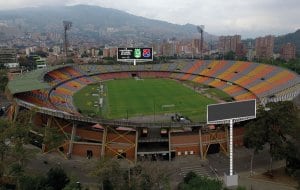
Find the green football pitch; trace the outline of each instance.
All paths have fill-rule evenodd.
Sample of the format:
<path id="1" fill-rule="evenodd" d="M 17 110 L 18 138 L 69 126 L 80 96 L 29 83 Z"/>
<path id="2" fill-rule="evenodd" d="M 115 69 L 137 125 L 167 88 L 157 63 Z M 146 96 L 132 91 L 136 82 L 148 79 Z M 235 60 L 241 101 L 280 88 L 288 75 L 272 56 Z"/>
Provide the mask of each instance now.
<path id="1" fill-rule="evenodd" d="M 100 116 L 104 118 L 113 119 L 127 118 L 128 117 L 150 115 L 158 115 L 166 113 L 178 113 L 189 118 L 193 121 L 206 121 L 206 105 L 214 103 L 217 101 L 208 98 L 198 93 L 174 80 L 166 79 L 144 79 L 140 80 L 130 79 L 123 79 L 121 80 L 114 80 L 106 81 L 101 84 L 95 84 L 85 87 L 74 95 L 74 103 L 82 114 L 92 116 Z M 103 101 L 102 107 L 98 104 Z"/>

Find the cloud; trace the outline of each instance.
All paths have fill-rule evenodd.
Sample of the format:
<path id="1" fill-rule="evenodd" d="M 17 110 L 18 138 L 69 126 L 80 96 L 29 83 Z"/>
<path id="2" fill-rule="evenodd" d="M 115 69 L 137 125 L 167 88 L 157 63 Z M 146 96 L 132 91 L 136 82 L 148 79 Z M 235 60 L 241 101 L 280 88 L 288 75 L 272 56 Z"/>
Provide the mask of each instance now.
<path id="1" fill-rule="evenodd" d="M 0 1 L 0 9 L 6 9 L 19 8 L 31 6 L 47 6 L 70 5 L 83 4 L 94 5 L 122 10 L 132 14 L 149 18 L 167 21 L 172 23 L 181 24 L 189 23 L 199 25 L 204 25 L 207 31 L 214 34 L 221 35 L 242 34 L 242 37 L 251 37 L 259 35 L 284 33 L 293 31 L 300 28 L 298 18 L 300 18 L 300 4 L 299 0 L 253 0 L 249 1 L 233 0 L 160 0 L 152 0 L 148 1 L 142 0 L 68 0 L 64 1 L 58 0 L 10 0 L 10 1 Z"/>
<path id="2" fill-rule="evenodd" d="M 7 1 L 3 0 L 4 1 L 0 1 L 0 9 L 2 10 L 11 9 L 15 9 L 29 7 L 49 6 L 61 6 L 66 5 L 66 1 L 67 2 L 70 0 L 65 1 L 57 0 L 21 0 L 11 0 Z"/>

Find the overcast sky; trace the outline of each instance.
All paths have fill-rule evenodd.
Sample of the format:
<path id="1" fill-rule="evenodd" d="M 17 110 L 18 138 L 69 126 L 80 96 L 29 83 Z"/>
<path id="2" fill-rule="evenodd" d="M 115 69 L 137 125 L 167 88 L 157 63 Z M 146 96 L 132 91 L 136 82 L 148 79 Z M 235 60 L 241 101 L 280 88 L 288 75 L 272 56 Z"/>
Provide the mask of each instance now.
<path id="1" fill-rule="evenodd" d="M 68 5 L 85 4 L 94 5 L 122 10 L 132 14 L 149 18 L 156 19 L 178 24 L 184 24 L 189 23 L 197 25 L 205 25 L 205 30 L 211 34 L 220 35 L 226 35 L 241 34 L 242 38 L 262 36 L 269 34 L 278 35 L 293 32 L 300 28 L 300 0 L 147 0 L 62 0 L 0 0 L 0 9 L 2 10 L 36 6 L 45 6 Z"/>

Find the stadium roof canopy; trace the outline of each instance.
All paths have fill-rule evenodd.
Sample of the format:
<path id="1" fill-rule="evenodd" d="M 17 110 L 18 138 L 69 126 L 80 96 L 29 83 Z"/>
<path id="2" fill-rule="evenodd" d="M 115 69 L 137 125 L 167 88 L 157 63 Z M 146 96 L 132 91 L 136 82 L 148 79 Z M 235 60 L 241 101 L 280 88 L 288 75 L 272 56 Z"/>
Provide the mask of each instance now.
<path id="1" fill-rule="evenodd" d="M 46 82 L 43 79 L 44 75 L 49 72 L 56 69 L 68 66 L 70 65 L 59 65 L 57 66 L 49 67 L 42 69 L 35 70 L 30 72 L 24 73 L 22 75 L 16 76 L 13 80 L 9 81 L 8 85 L 7 86 L 11 94 L 21 93 L 24 92 L 41 89 L 50 88 L 50 85 Z"/>

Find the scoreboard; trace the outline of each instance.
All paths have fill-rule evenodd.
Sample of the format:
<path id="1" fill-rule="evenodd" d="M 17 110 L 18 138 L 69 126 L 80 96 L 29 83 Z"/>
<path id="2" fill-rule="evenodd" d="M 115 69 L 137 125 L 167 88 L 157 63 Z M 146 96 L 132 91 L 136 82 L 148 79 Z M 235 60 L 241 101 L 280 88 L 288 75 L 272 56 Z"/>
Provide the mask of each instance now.
<path id="1" fill-rule="evenodd" d="M 152 61 L 153 59 L 153 52 L 152 48 L 135 48 L 129 47 L 131 48 L 118 48 L 117 53 L 117 60 L 120 61 L 135 61 L 133 60 L 142 61 Z"/>

